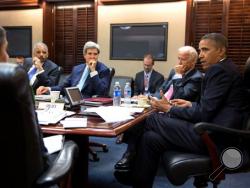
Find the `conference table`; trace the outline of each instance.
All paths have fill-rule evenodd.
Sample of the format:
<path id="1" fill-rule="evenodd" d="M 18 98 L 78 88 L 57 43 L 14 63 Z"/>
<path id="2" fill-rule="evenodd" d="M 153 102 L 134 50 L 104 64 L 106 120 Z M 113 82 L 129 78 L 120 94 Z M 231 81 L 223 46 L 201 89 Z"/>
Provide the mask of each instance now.
<path id="1" fill-rule="evenodd" d="M 76 160 L 72 174 L 72 182 L 73 188 L 81 188 L 88 187 L 88 164 L 89 140 L 89 136 L 106 137 L 115 137 L 122 133 L 128 129 L 136 125 L 140 122 L 144 120 L 147 116 L 153 112 L 154 110 L 150 108 L 146 108 L 142 113 L 138 113 L 133 115 L 134 119 L 123 121 L 111 123 L 106 123 L 101 117 L 95 116 L 87 116 L 87 128 L 80 128 L 64 129 L 60 123 L 53 125 L 41 125 L 43 133 L 47 135 L 51 135 L 60 134 L 65 135 L 65 138 L 75 141 L 78 145 L 79 149 L 79 154 Z M 75 117 L 83 117 L 83 115 L 77 115 L 76 113 Z"/>

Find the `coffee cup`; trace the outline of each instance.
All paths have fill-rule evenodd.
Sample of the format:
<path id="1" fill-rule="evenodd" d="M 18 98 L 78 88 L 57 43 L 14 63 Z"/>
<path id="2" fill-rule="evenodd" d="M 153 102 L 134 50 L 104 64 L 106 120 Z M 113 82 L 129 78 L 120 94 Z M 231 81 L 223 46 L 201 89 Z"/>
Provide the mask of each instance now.
<path id="1" fill-rule="evenodd" d="M 148 99 L 145 97 L 139 97 L 138 100 L 138 106 L 143 106 L 147 105 Z"/>
<path id="2" fill-rule="evenodd" d="M 59 99 L 60 95 L 60 91 L 50 91 L 51 102 L 54 103 L 55 103 L 56 100 Z"/>

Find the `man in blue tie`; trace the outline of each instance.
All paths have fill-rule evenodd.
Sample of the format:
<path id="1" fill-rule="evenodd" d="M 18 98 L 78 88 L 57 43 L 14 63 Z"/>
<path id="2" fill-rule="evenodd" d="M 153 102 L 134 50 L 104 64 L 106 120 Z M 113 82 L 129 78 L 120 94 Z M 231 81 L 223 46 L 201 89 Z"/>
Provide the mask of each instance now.
<path id="1" fill-rule="evenodd" d="M 57 90 L 63 92 L 64 92 L 64 88 L 69 87 L 75 86 L 79 87 L 84 98 L 88 98 L 93 96 L 94 95 L 106 95 L 108 92 L 108 87 L 110 79 L 110 72 L 108 68 L 102 63 L 98 61 L 98 57 L 100 52 L 100 48 L 99 45 L 94 42 L 90 41 L 86 42 L 83 48 L 83 55 L 86 63 L 81 64 L 74 67 L 69 77 L 60 85 L 52 87 L 51 88 L 42 86 L 37 89 L 36 93 L 39 95 L 39 94 L 43 94 L 49 91 L 50 90 Z"/>

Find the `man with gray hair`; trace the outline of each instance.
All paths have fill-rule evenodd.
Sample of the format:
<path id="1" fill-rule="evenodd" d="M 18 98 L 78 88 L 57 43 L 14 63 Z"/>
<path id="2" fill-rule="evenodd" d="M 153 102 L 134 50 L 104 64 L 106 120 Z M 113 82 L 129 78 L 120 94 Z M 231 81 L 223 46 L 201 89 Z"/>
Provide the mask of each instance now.
<path id="1" fill-rule="evenodd" d="M 129 173 L 133 175 L 133 186 L 138 187 L 151 188 L 156 174 L 160 159 L 163 153 L 171 151 L 183 151 L 188 153 L 203 154 L 207 154 L 207 149 L 200 135 L 196 133 L 193 128 L 196 122 L 206 122 L 219 125 L 218 126 L 236 129 L 241 129 L 247 113 L 247 102 L 246 93 L 241 76 L 235 65 L 227 56 L 227 51 L 228 45 L 226 37 L 219 33 L 210 33 L 203 36 L 199 43 L 199 56 L 202 68 L 206 72 L 202 82 L 201 97 L 197 102 L 193 102 L 181 99 L 173 99 L 170 104 L 163 96 L 161 103 L 165 103 L 164 108 L 158 108 L 158 101 L 151 99 L 152 107 L 156 109 L 158 113 L 154 113 L 147 117 L 144 126 L 144 131 L 138 142 L 139 144 L 136 151 L 136 159 L 133 168 Z M 236 145 L 236 140 L 219 133 L 211 134 L 219 152 L 232 145 Z M 120 173 L 117 177 L 122 177 Z"/>
<path id="2" fill-rule="evenodd" d="M 195 68 L 195 65 L 197 61 L 198 57 L 197 51 L 192 47 L 190 46 L 183 46 L 178 49 L 178 56 L 177 65 L 171 70 L 169 75 L 168 77 L 161 86 L 158 92 L 156 92 L 154 96 L 158 98 L 160 98 L 160 90 L 164 94 L 167 99 L 170 100 L 176 98 L 186 99 L 187 100 L 194 101 L 198 99 L 200 92 L 201 85 L 202 79 L 202 73 Z"/>
<path id="3" fill-rule="evenodd" d="M 49 91 L 50 90 L 55 91 L 59 91 L 63 92 L 64 88 L 69 87 L 75 86 L 79 87 L 80 90 L 84 98 L 88 98 L 93 96 L 94 95 L 102 95 L 102 96 L 107 94 L 108 87 L 110 79 L 110 72 L 108 68 L 102 63 L 98 61 L 98 57 L 100 52 L 100 49 L 99 45 L 94 42 L 90 41 L 86 42 L 83 48 L 83 55 L 86 63 L 74 66 L 70 75 L 62 84 L 57 86 L 51 87 L 52 88 L 42 86 L 37 89 L 36 93 L 39 95 L 39 94 L 43 94 Z"/>
<path id="4" fill-rule="evenodd" d="M 176 66 L 172 69 L 168 78 L 162 85 L 159 90 L 154 96 L 160 99 L 162 94 L 169 100 L 176 99 L 176 98 L 189 100 L 191 101 L 195 101 L 199 98 L 200 94 L 202 78 L 202 73 L 195 68 L 195 64 L 197 60 L 198 56 L 197 52 L 193 47 L 189 46 L 184 46 L 178 49 L 178 61 Z M 115 170 L 125 170 L 130 169 L 135 156 L 135 152 L 138 142 L 138 140 L 143 131 L 144 122 L 141 123 L 125 132 L 122 141 L 128 144 L 126 151 L 123 155 L 121 159 L 115 164 Z M 157 102 L 158 108 L 164 108 L 165 103 L 160 100 L 155 99 Z"/>
<path id="5" fill-rule="evenodd" d="M 39 86 L 53 86 L 57 83 L 55 83 L 56 79 L 59 75 L 58 67 L 55 63 L 48 59 L 48 48 L 46 44 L 42 42 L 39 42 L 34 45 L 33 49 L 33 53 L 32 57 L 28 58 L 25 58 L 23 63 L 23 67 L 27 70 L 30 82 L 30 84 L 35 92 Z"/>

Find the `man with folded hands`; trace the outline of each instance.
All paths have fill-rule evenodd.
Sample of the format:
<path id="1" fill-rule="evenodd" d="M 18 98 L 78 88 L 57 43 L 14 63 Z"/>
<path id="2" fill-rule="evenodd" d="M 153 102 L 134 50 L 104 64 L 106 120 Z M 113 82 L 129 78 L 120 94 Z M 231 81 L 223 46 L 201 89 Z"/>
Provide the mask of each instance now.
<path id="1" fill-rule="evenodd" d="M 108 68 L 102 63 L 98 61 L 98 58 L 100 51 L 99 45 L 91 41 L 87 41 L 89 42 L 86 42 L 83 48 L 83 55 L 86 62 L 86 63 L 81 64 L 74 67 L 69 77 L 60 85 L 51 87 L 52 88 L 42 86 L 37 89 L 36 94 L 40 95 L 46 93 L 51 90 L 55 90 L 60 91 L 64 94 L 64 88 L 69 87 L 75 86 L 79 87 L 80 90 L 84 98 L 89 98 L 93 96 L 94 95 L 100 95 L 104 96 L 107 95 L 110 78 L 110 72 Z"/>

